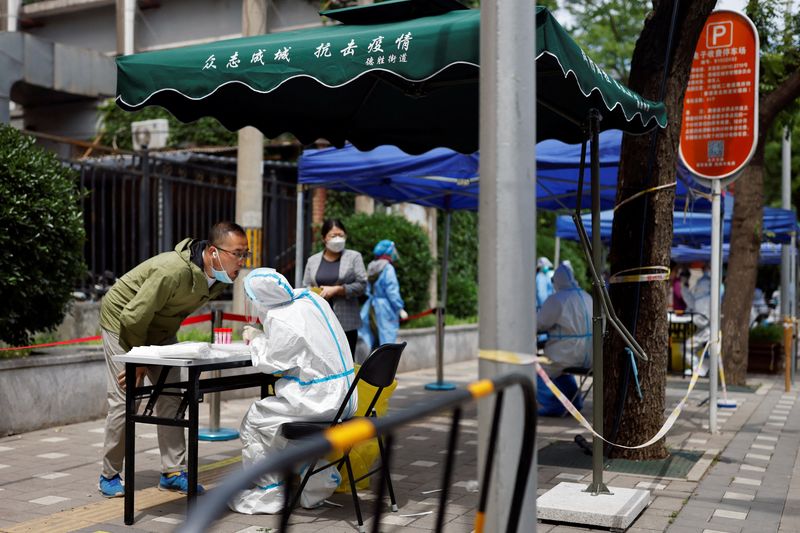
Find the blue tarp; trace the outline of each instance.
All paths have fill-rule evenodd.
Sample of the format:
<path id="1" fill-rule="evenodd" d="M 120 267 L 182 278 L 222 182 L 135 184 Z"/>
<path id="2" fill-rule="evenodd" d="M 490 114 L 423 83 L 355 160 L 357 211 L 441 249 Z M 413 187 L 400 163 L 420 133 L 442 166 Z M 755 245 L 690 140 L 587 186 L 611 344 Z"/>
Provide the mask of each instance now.
<path id="1" fill-rule="evenodd" d="M 331 148 L 315 150 L 305 150 L 298 162 L 298 177 L 301 184 L 316 186 L 370 196 L 384 203 L 410 202 L 425 206 L 446 209 L 465 209 L 478 210 L 478 155 L 464 155 L 445 148 L 438 148 L 417 156 L 411 156 L 393 146 L 381 146 L 371 151 L 363 152 L 348 144 L 343 149 Z"/>
<path id="2" fill-rule="evenodd" d="M 478 210 L 479 154 L 464 155 L 441 147 L 417 156 L 411 156 L 392 146 L 382 146 L 367 152 L 360 152 L 349 144 L 341 149 L 332 148 L 304 151 L 299 161 L 298 172 L 300 183 L 370 196 L 384 203 L 410 202 L 429 207 Z M 562 210 L 575 208 L 581 145 L 568 145 L 552 139 L 538 143 L 536 150 L 537 178 L 537 208 L 547 210 Z M 600 133 L 600 159 L 601 209 L 610 209 L 615 205 L 617 179 L 622 133 L 616 129 Z M 691 210 L 709 211 L 709 201 L 696 198 L 683 180 L 678 180 L 676 191 L 676 207 L 684 209 L 688 195 Z M 590 207 L 589 155 L 587 146 L 587 164 L 582 201 L 582 207 Z M 699 188 L 692 182 L 688 182 L 692 188 Z M 684 172 L 689 180 L 691 176 Z"/>
<path id="3" fill-rule="evenodd" d="M 673 246 L 681 245 L 698 246 L 710 243 L 711 225 L 711 213 L 685 213 L 677 210 L 673 215 Z M 797 222 L 795 213 L 790 210 L 766 207 L 763 212 L 763 238 L 764 242 L 785 243 L 790 242 L 790 233 L 796 230 Z M 571 240 L 578 240 L 577 231 L 570 216 L 563 215 L 556 218 L 556 236 Z M 610 242 L 613 222 L 613 211 L 602 211 L 601 216 L 601 239 L 606 243 Z M 733 201 L 726 201 L 723 226 L 723 241 L 728 242 L 730 235 L 731 214 Z M 591 239 L 591 215 L 583 215 L 583 223 Z"/>
<path id="4" fill-rule="evenodd" d="M 689 263 L 697 261 L 710 262 L 711 250 L 710 245 L 704 245 L 699 247 L 695 247 L 684 245 L 677 245 L 672 247 L 671 254 L 671 259 L 678 263 Z M 781 245 L 770 242 L 763 242 L 760 248 L 759 263 L 763 265 L 777 265 L 781 263 Z M 729 253 L 729 243 L 723 243 L 723 262 L 727 262 Z"/>

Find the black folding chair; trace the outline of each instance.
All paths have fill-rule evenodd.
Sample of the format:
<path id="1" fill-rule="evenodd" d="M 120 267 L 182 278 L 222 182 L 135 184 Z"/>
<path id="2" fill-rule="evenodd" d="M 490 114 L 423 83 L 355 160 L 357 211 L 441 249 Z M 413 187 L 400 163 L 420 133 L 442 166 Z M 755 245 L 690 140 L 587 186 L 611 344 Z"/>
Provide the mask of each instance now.
<path id="1" fill-rule="evenodd" d="M 298 440 L 317 433 L 329 427 L 342 423 L 355 417 L 343 418 L 344 411 L 359 382 L 364 381 L 377 389 L 366 410 L 361 416 L 378 416 L 374 408 L 382 391 L 393 383 L 401 355 L 407 343 L 397 344 L 384 344 L 375 349 L 363 363 L 332 421 L 328 422 L 295 422 L 283 424 L 281 428 L 282 435 L 288 440 Z M 359 531 L 363 533 L 365 530 L 356 488 L 356 483 L 378 472 L 383 472 L 383 476 L 386 481 L 393 513 L 398 510 L 391 480 L 385 447 L 381 437 L 377 438 L 381 459 L 380 466 L 355 479 L 349 456 L 351 450 L 346 450 L 341 458 L 316 468 L 317 461 L 312 462 L 290 504 L 289 513 L 295 507 L 305 486 L 311 476 L 333 465 L 340 469 L 345 466 L 350 485 L 358 522 Z"/>
<path id="2" fill-rule="evenodd" d="M 564 373 L 578 376 L 578 388 L 570 401 L 574 404 L 576 400 L 580 397 L 583 402 L 586 398 L 591 390 L 593 385 L 593 381 L 590 381 L 588 386 L 584 392 L 583 388 L 588 379 L 592 377 L 592 367 L 585 368 L 583 367 L 568 367 L 563 370 Z"/>

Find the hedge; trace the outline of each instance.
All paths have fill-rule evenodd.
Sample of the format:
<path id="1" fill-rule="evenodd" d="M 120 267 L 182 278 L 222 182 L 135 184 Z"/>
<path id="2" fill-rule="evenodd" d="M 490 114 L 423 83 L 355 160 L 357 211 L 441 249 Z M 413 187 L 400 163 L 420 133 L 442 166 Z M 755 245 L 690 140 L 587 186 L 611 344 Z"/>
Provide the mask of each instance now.
<path id="1" fill-rule="evenodd" d="M 53 154 L 35 145 L 34 139 L 9 126 L 0 124 L 0 225 L 0 266 L 3 303 L 0 313 L 0 340 L 13 345 L 28 345 L 33 332 L 51 330 L 60 324 L 66 313 L 74 288 L 86 272 L 83 260 L 84 230 L 80 206 L 81 194 L 78 188 L 74 171 L 62 165 Z"/>

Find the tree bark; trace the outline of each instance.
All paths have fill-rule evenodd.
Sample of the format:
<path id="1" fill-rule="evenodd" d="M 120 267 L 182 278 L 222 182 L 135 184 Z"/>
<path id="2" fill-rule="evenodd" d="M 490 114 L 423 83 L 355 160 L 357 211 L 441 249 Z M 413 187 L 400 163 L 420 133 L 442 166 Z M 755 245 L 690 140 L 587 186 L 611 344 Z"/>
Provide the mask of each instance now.
<path id="1" fill-rule="evenodd" d="M 787 79 L 772 91 L 759 97 L 759 133 L 757 147 L 749 165 L 745 168 L 742 175 L 735 183 L 735 200 L 731 226 L 730 249 L 725 285 L 727 290 L 722 301 L 722 317 L 721 322 L 723 363 L 727 381 L 731 384 L 742 385 L 746 383 L 747 362 L 749 347 L 750 310 L 755 288 L 762 235 L 762 215 L 764 200 L 763 190 L 764 170 L 764 151 L 767 134 L 779 112 L 800 96 L 800 71 L 796 70 Z"/>
<path id="2" fill-rule="evenodd" d="M 605 406 L 604 427 L 607 438 L 622 445 L 638 445 L 652 437 L 660 428 L 663 422 L 668 344 L 668 332 L 666 316 L 668 281 L 614 284 L 611 288 L 616 312 L 648 354 L 649 362 L 636 361 L 643 398 L 638 398 L 625 342 L 615 333 L 608 334 L 604 342 Z M 707 17 L 715 5 L 715 0 L 699 0 L 692 2 L 681 2 L 678 10 L 664 97 L 670 123 L 666 129 L 655 133 L 652 167 L 648 172 L 651 136 L 624 136 L 618 184 L 617 204 L 641 191 L 674 182 L 681 125 L 683 100 L 696 44 Z M 669 265 L 672 236 L 672 214 L 674 207 L 674 187 L 669 187 L 643 195 L 621 207 L 615 214 L 609 260 L 611 273 L 642 266 Z M 673 1 L 653 0 L 653 9 L 636 44 L 631 64 L 630 87 L 648 99 L 659 101 L 673 9 Z M 665 458 L 668 454 L 662 440 L 646 448 L 631 450 L 615 447 L 609 449 L 609 456 L 640 460 Z"/>

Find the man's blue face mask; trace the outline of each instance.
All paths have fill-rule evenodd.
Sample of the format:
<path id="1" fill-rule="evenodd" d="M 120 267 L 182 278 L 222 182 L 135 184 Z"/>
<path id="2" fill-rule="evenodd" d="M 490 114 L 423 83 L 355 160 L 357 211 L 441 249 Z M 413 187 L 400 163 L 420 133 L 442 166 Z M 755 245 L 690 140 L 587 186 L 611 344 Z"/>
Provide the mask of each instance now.
<path id="1" fill-rule="evenodd" d="M 213 276 L 215 280 L 228 284 L 233 284 L 233 280 L 229 276 L 221 262 L 221 260 L 217 251 L 214 251 L 212 255 L 211 270 Z M 220 264 L 222 270 L 215 270 L 212 259 L 216 257 Z"/>

